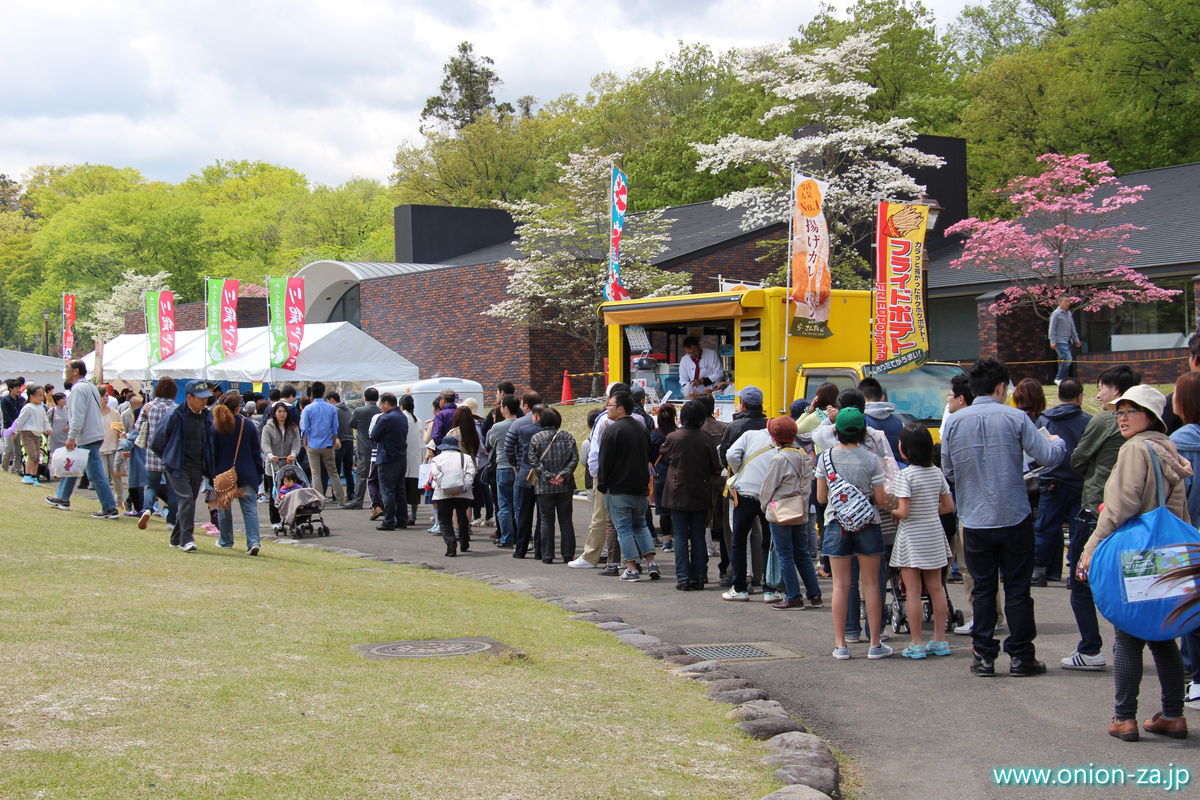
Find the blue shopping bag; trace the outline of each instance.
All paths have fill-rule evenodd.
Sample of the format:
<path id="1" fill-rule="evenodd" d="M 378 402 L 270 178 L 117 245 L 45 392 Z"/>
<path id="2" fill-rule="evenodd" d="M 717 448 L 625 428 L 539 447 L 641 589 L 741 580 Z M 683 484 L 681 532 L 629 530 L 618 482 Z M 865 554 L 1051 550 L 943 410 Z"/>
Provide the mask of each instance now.
<path id="1" fill-rule="evenodd" d="M 1155 475 L 1159 507 L 1128 520 L 1110 536 L 1103 540 L 1094 552 L 1088 577 L 1097 608 L 1114 626 L 1138 638 L 1150 641 L 1163 641 L 1179 637 L 1200 625 L 1200 617 L 1186 615 L 1168 622 L 1169 614 L 1200 589 L 1197 579 L 1165 580 L 1161 577 L 1171 569 L 1196 563 L 1200 558 L 1196 546 L 1200 539 L 1199 531 L 1170 512 L 1166 507 L 1161 464 L 1151 445 L 1146 443 Z"/>

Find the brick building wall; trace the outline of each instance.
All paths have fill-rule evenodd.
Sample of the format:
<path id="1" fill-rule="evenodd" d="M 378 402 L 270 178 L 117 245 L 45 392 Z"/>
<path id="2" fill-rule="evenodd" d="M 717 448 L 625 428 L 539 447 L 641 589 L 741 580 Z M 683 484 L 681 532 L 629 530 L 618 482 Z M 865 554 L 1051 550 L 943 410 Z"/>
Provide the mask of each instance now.
<path id="1" fill-rule="evenodd" d="M 786 239 L 786 230 L 781 227 L 766 234 L 749 234 L 740 240 L 690 256 L 671 261 L 663 266 L 670 271 L 684 271 L 692 273 L 691 289 L 694 293 L 718 292 L 718 275 L 737 280 L 760 281 L 768 277 L 775 269 L 775 265 L 757 260 L 769 252 L 758 244 L 763 241 Z"/>
<path id="2" fill-rule="evenodd" d="M 268 324 L 267 303 L 265 297 L 238 297 L 238 327 L 263 327 Z M 199 330 L 205 328 L 205 305 L 202 301 L 175 305 L 176 330 Z M 142 334 L 146 332 L 144 311 L 132 311 L 125 314 L 125 333 L 134 334 Z"/>
<path id="3" fill-rule="evenodd" d="M 1026 308 L 998 317 L 987 309 L 995 300 L 995 294 L 985 294 L 978 299 L 980 357 L 994 356 L 1008 363 L 1014 383 L 1026 377 L 1034 377 L 1046 384 L 1052 383 L 1057 373 L 1057 355 L 1049 343 L 1047 335 L 1048 323 Z M 1159 384 L 1172 383 L 1187 369 L 1187 348 L 1081 353 L 1076 352 L 1072 375 L 1087 384 L 1094 383 L 1101 372 L 1116 364 L 1127 364 L 1142 375 L 1143 382 Z M 1200 298 L 1200 275 L 1195 280 L 1197 294 Z M 1034 364 L 1020 363 L 1030 361 L 1047 362 Z M 1200 331 L 1200 319 L 1196 320 L 1196 329 Z"/>

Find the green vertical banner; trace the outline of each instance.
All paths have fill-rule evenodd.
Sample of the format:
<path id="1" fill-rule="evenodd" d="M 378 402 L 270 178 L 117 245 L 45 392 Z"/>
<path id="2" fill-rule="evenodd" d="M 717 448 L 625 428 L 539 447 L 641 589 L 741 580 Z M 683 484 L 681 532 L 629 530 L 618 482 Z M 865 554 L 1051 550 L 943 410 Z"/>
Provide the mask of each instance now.
<path id="1" fill-rule="evenodd" d="M 160 292 L 148 291 L 145 295 L 145 314 L 146 332 L 149 349 L 149 362 L 152 366 L 162 360 L 160 344 L 159 297 Z"/>
<path id="2" fill-rule="evenodd" d="M 236 351 L 238 341 L 237 324 L 237 300 L 239 283 L 236 279 L 208 278 L 206 282 L 206 351 L 209 365 L 219 363 Z"/>
<path id="3" fill-rule="evenodd" d="M 279 277 L 268 277 L 269 350 L 270 354 L 270 367 L 275 368 L 281 367 L 288 358 L 289 354 L 288 338 L 286 332 L 286 315 L 285 308 L 287 289 L 287 278 Z"/>

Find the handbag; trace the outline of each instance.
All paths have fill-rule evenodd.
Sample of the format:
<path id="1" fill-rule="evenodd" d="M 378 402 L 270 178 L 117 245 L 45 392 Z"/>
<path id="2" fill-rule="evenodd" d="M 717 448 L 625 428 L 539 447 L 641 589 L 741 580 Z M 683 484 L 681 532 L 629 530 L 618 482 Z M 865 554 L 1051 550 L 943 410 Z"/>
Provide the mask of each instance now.
<path id="1" fill-rule="evenodd" d="M 538 473 L 536 468 L 531 468 L 528 472 L 525 477 L 526 482 L 531 486 L 535 486 L 538 478 Z M 552 437 L 550 442 L 544 450 L 539 458 L 539 463 L 545 458 L 554 442 L 561 431 L 556 431 Z"/>
<path id="2" fill-rule="evenodd" d="M 245 423 L 244 418 L 239 416 L 238 435 L 233 462 L 229 469 L 220 473 L 214 477 L 212 482 L 215 496 L 210 504 L 223 508 L 228 508 L 233 500 L 244 495 L 244 492 L 238 484 L 238 476 L 236 470 L 236 464 L 240 448 L 240 444 Z"/>
<path id="3" fill-rule="evenodd" d="M 1166 506 L 1165 488 L 1160 461 L 1151 444 L 1146 442 L 1156 482 L 1158 507 L 1128 520 L 1099 544 L 1094 553 L 1088 577 L 1097 608 L 1114 626 L 1131 635 L 1147 641 L 1165 641 L 1184 635 L 1196 627 L 1196 616 L 1185 614 L 1171 620 L 1171 613 L 1185 600 L 1200 590 L 1196 577 L 1175 579 L 1166 574 L 1173 569 L 1198 565 L 1200 557 L 1194 546 L 1197 538 L 1197 530 L 1173 514 Z"/>
<path id="4" fill-rule="evenodd" d="M 803 495 L 792 495 L 779 499 L 770 501 L 767 505 L 764 513 L 768 521 L 783 525 L 795 525 L 804 524 L 808 517 L 808 499 Z"/>

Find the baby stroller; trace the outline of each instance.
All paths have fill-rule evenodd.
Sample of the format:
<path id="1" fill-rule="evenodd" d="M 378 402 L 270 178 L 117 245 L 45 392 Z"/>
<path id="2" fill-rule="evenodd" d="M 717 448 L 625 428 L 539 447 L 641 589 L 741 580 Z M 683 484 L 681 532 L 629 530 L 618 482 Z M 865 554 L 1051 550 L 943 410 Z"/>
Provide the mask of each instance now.
<path id="1" fill-rule="evenodd" d="M 906 606 L 907 594 L 900 569 L 888 566 L 889 589 L 892 599 L 885 609 L 885 623 L 890 625 L 894 633 L 899 633 L 908 630 L 908 623 Z M 962 626 L 965 622 L 963 611 L 955 609 L 946 588 L 946 568 L 942 569 L 941 587 L 946 596 L 947 606 L 946 632 L 951 634 L 956 626 Z M 924 623 L 932 620 L 932 604 L 928 594 L 922 593 L 922 615 Z"/>
<path id="2" fill-rule="evenodd" d="M 300 467 L 294 464 L 282 466 L 275 473 L 272 500 L 279 512 L 282 524 L 279 535 L 299 539 L 305 535 L 330 536 L 330 530 L 321 516 L 326 500 L 320 492 L 312 488 L 306 475 Z M 299 487 L 281 495 L 279 492 L 283 478 L 289 474 L 293 475 Z"/>

